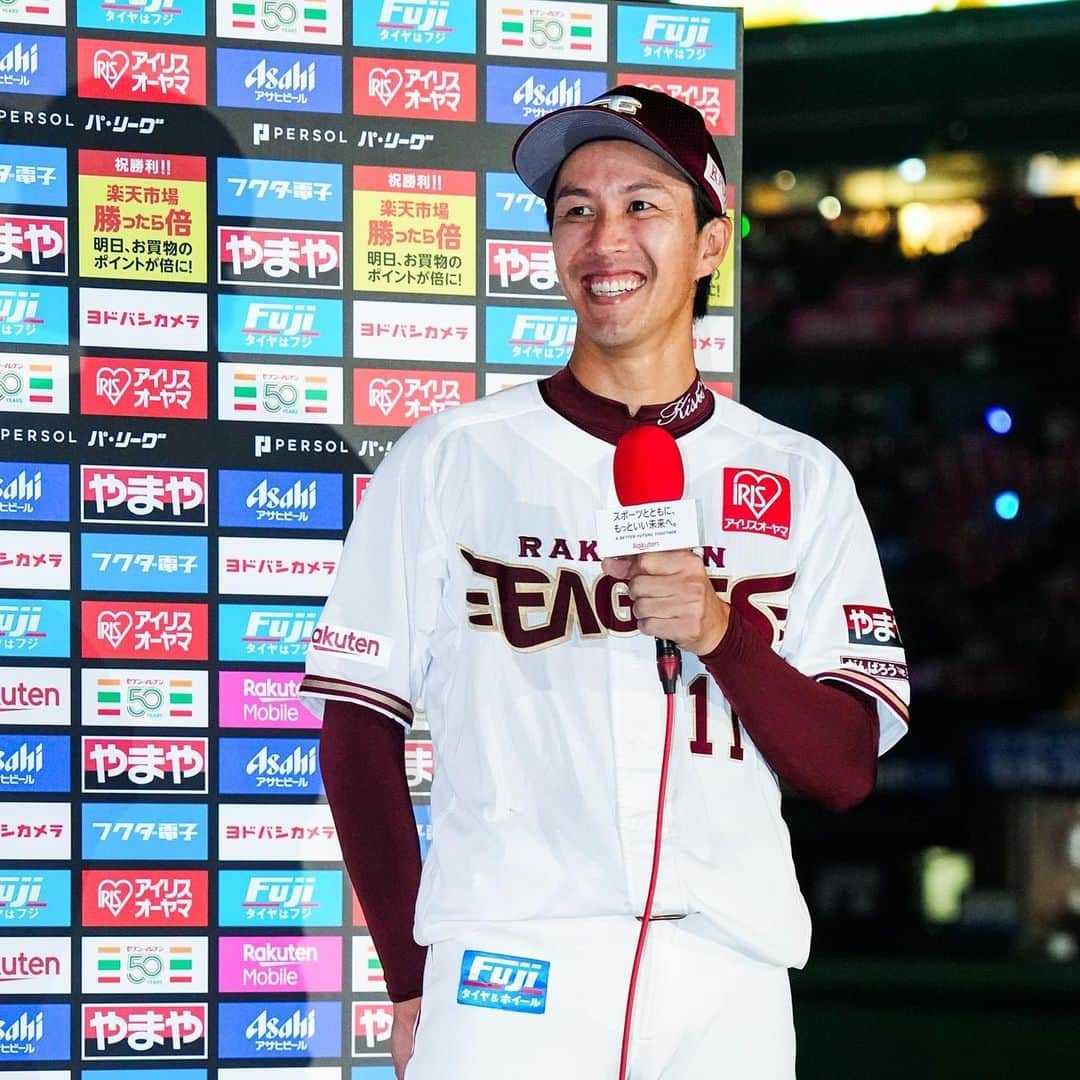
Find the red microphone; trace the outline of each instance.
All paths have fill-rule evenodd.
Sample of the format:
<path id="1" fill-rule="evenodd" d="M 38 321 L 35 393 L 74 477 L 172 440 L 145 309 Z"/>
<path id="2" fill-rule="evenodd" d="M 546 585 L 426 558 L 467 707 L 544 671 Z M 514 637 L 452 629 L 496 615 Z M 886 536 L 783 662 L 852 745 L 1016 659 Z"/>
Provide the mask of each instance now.
<path id="1" fill-rule="evenodd" d="M 622 506 L 678 501 L 684 496 L 685 480 L 681 453 L 675 439 L 667 430 L 651 424 L 642 424 L 624 433 L 616 444 L 613 467 L 616 494 Z M 657 669 L 665 694 L 674 694 L 681 669 L 681 654 L 675 643 L 669 640 L 656 638 Z"/>

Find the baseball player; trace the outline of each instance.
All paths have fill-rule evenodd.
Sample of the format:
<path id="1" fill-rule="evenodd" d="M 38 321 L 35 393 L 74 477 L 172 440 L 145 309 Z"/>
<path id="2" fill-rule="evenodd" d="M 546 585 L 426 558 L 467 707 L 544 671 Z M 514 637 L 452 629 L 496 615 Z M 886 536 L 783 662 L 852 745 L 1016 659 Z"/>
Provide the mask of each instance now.
<path id="1" fill-rule="evenodd" d="M 378 469 L 350 532 L 334 586 L 311 644 L 302 694 L 323 719 L 322 768 L 346 863 L 382 960 L 394 1013 L 391 1048 L 398 1076 L 415 1080 L 548 1080 L 552 1076 L 612 1080 L 618 1076 L 628 977 L 650 879 L 666 706 L 654 665 L 654 638 L 672 639 L 683 653 L 659 875 L 633 1019 L 629 1061 L 633 1080 L 790 1080 L 794 1075 L 794 1040 L 787 969 L 805 964 L 811 933 L 780 808 L 780 783 L 838 810 L 855 805 L 874 787 L 876 758 L 907 730 L 907 671 L 873 540 L 848 472 L 824 446 L 709 391 L 695 368 L 691 329 L 731 238 L 721 159 L 699 113 L 677 100 L 643 88 L 621 85 L 589 104 L 553 112 L 524 130 L 514 150 L 514 167 L 529 188 L 546 199 L 559 281 L 578 318 L 569 366 L 552 376 L 434 416 L 409 430 Z M 614 505 L 612 450 L 620 435 L 638 424 L 659 424 L 676 438 L 686 469 L 686 495 L 701 504 L 702 548 L 601 561 L 596 551 L 595 510 Z M 403 737 L 422 698 L 437 762 L 431 794 L 432 843 L 422 871 L 402 758 Z"/>

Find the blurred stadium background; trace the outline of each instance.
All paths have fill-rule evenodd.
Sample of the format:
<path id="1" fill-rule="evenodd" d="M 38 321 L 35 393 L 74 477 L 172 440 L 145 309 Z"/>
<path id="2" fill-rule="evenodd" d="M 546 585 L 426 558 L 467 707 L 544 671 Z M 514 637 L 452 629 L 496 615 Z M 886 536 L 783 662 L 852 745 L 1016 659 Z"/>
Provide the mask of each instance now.
<path id="1" fill-rule="evenodd" d="M 816 923 L 810 967 L 794 976 L 801 1080 L 1080 1076 L 1080 278 L 1080 3 L 763 2 L 746 4 L 742 400 L 824 440 L 850 464 L 877 535 L 908 655 L 913 686 L 913 732 L 882 763 L 876 796 L 855 812 L 838 817 L 793 800 L 787 805 L 800 874 Z"/>

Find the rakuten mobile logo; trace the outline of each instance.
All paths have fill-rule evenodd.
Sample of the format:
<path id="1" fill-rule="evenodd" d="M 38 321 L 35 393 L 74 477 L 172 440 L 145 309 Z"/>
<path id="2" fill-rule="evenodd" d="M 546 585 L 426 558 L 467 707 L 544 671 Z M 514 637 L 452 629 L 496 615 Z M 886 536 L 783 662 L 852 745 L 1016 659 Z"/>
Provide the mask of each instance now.
<path id="1" fill-rule="evenodd" d="M 358 633 L 350 629 L 329 624 L 319 624 L 313 633 L 311 648 L 317 652 L 333 653 L 360 659 L 384 668 L 388 666 L 392 649 L 392 640 L 368 633 Z"/>

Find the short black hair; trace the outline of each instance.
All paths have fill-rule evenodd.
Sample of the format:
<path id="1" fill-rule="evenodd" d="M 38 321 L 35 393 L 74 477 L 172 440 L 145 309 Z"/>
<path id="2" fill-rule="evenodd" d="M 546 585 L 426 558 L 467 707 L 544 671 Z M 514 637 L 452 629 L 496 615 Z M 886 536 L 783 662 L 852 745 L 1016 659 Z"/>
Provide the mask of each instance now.
<path id="1" fill-rule="evenodd" d="M 690 184 L 693 195 L 696 227 L 699 233 L 710 222 L 720 216 L 710 202 L 701 188 L 696 184 Z M 711 281 L 711 274 L 698 279 L 695 292 L 692 319 L 697 321 L 706 315 Z M 545 201 L 545 214 L 549 235 L 553 230 L 554 210 L 554 189 L 555 183 L 554 178 Z"/>

